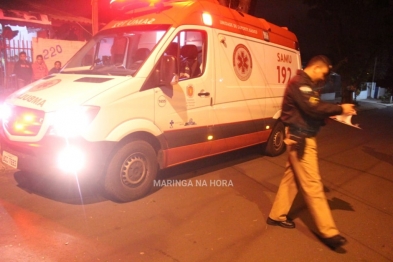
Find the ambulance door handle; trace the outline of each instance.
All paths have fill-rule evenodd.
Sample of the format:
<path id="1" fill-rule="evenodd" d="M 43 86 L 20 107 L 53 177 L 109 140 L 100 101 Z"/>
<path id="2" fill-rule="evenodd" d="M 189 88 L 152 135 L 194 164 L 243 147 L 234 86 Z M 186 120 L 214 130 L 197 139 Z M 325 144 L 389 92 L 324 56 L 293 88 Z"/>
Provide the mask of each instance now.
<path id="1" fill-rule="evenodd" d="M 200 90 L 202 91 L 198 93 L 199 94 L 197 95 L 202 97 L 203 95 L 203 97 L 206 96 L 210 96 L 210 92 L 204 92 L 204 90 Z"/>

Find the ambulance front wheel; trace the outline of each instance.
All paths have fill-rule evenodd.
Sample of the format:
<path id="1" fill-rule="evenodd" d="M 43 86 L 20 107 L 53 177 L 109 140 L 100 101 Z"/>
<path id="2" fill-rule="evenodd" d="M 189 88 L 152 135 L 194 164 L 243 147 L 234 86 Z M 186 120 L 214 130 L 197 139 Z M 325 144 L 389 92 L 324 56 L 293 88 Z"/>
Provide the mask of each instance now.
<path id="1" fill-rule="evenodd" d="M 285 145 L 284 141 L 285 135 L 285 128 L 282 122 L 278 122 L 275 126 L 271 133 L 270 137 L 267 143 L 265 153 L 270 156 L 277 156 L 283 153 L 285 149 Z"/>
<path id="2" fill-rule="evenodd" d="M 158 168 L 156 153 L 152 146 L 148 143 L 144 141 L 134 141 L 124 145 L 115 153 L 108 166 L 104 181 L 104 190 L 110 197 L 117 201 L 126 202 L 140 198 L 148 194 L 152 187 L 153 181 L 157 176 Z"/>

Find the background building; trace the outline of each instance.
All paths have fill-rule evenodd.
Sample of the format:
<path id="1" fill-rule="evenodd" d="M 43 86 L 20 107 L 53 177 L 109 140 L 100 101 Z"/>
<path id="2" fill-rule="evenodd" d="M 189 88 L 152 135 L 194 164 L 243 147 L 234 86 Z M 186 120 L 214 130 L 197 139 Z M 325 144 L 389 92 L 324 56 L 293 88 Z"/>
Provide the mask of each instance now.
<path id="1" fill-rule="evenodd" d="M 25 51 L 30 62 L 34 62 L 34 57 L 39 54 L 43 55 L 48 68 L 52 67 L 55 60 L 59 60 L 64 64 L 85 41 L 91 38 L 91 30 L 92 26 L 91 19 L 67 13 L 32 1 L 20 0 L 0 1 L 0 89 L 12 88 L 14 80 L 12 75 L 14 63 L 18 60 L 18 55 L 20 51 Z"/>

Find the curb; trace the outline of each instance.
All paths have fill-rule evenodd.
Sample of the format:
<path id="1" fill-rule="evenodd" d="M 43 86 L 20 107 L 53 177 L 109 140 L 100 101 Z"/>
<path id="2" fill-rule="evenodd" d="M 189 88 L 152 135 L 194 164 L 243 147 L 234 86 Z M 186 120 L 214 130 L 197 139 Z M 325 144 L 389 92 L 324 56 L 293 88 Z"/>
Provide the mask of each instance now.
<path id="1" fill-rule="evenodd" d="M 364 103 L 374 104 L 382 106 L 389 107 L 393 106 L 393 103 L 383 103 L 379 101 L 362 100 L 361 100 L 360 100 L 356 102 L 361 103 L 365 102 Z"/>
<path id="2" fill-rule="evenodd" d="M 357 100 L 356 103 L 355 107 L 357 111 L 362 111 L 375 109 L 379 109 L 389 107 L 393 107 L 393 104 L 389 104 L 383 103 L 378 100 L 362 99 L 361 100 Z M 323 101 L 328 102 L 336 104 L 340 104 L 341 102 L 341 98 L 337 98 L 339 99 L 331 100 L 325 100 Z"/>

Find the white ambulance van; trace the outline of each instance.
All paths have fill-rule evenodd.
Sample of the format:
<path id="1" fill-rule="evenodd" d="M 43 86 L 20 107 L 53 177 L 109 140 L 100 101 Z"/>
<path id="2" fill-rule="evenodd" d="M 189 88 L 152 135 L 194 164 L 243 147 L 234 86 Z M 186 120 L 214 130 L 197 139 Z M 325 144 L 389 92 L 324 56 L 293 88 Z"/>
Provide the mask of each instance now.
<path id="1" fill-rule="evenodd" d="M 297 37 L 289 31 L 266 21 L 223 6 L 211 0 L 149 2 L 139 1 L 124 1 L 124 16 L 111 22 L 80 49 L 65 65 L 59 74 L 54 74 L 32 83 L 10 95 L 2 107 L 1 143 L 2 161 L 15 168 L 34 174 L 91 176 L 92 181 L 99 181 L 108 195 L 117 201 L 130 201 L 146 195 L 152 187 L 159 170 L 190 161 L 266 142 L 267 154 L 275 156 L 283 152 L 283 124 L 278 121 L 285 85 L 301 66 Z"/>

